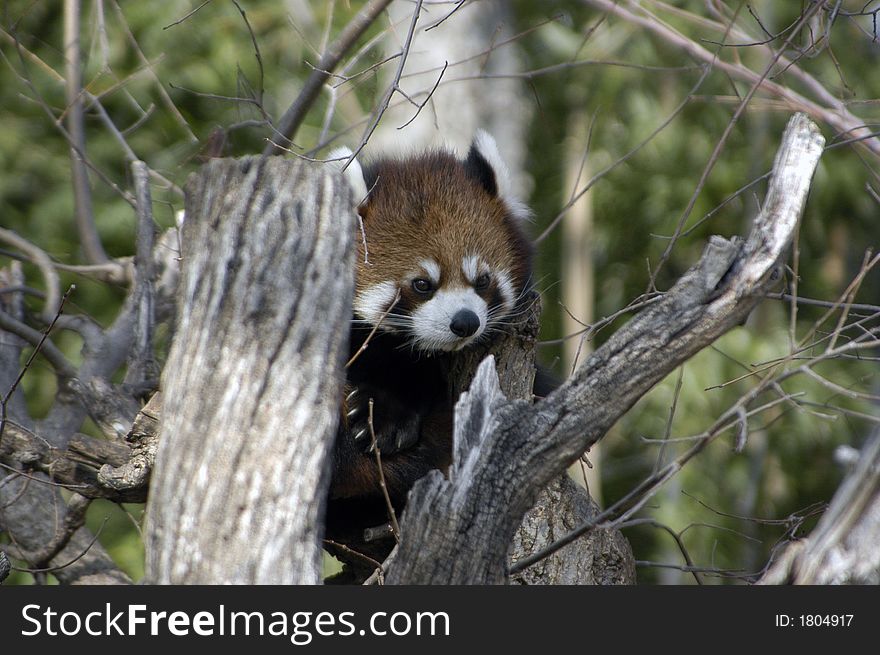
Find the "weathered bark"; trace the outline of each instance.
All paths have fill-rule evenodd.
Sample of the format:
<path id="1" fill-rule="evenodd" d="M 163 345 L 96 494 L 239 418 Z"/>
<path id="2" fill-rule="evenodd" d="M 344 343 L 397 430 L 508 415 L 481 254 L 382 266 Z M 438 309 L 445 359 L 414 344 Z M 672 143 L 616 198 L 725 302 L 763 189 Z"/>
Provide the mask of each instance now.
<path id="1" fill-rule="evenodd" d="M 12 421 L 8 421 L 5 426 L 3 437 L 0 441 L 0 462 L 16 468 L 21 467 L 31 472 L 37 471 L 51 475 L 53 483 L 65 486 L 89 498 L 105 498 L 118 502 L 143 502 L 146 498 L 146 488 L 118 491 L 103 486 L 98 480 L 98 473 L 102 466 L 121 466 L 127 463 L 130 455 L 130 449 L 120 444 L 79 434 L 73 435 L 65 449 L 54 448 L 44 439 Z"/>
<path id="2" fill-rule="evenodd" d="M 116 464 L 109 461 L 98 470 L 97 481 L 104 489 L 111 489 L 121 494 L 130 493 L 143 493 L 145 498 L 159 443 L 158 427 L 161 408 L 161 393 L 156 392 L 144 408 L 138 412 L 130 429 L 126 436 L 126 441 L 132 446 L 127 459 L 121 464 Z"/>
<path id="3" fill-rule="evenodd" d="M 164 372 L 160 445 L 153 474 L 147 511 L 147 581 L 158 583 L 315 583 L 321 579 L 320 524 L 327 484 L 327 462 L 338 419 L 341 373 L 348 326 L 353 280 L 354 203 L 348 186 L 329 167 L 269 157 L 213 161 L 190 179 L 187 189 L 186 219 L 181 234 L 182 257 L 179 313 L 174 341 Z"/>
<path id="4" fill-rule="evenodd" d="M 863 447 L 859 460 L 842 484 L 816 527 L 805 540 L 790 543 L 760 581 L 761 584 L 880 584 L 880 470 L 880 429 Z"/>
<path id="5" fill-rule="evenodd" d="M 0 495 L 2 505 L 2 522 L 16 542 L 7 547 L 12 556 L 27 563 L 38 574 L 42 571 L 52 573 L 61 584 L 124 584 L 132 582 L 117 566 L 89 531 L 75 525 L 68 531 L 69 509 L 57 487 L 49 485 L 50 479 L 42 473 L 35 473 L 8 479 Z"/>
<path id="6" fill-rule="evenodd" d="M 634 559 L 628 542 L 615 527 L 599 529 L 594 537 L 581 540 L 548 557 L 540 567 L 518 577 L 515 581 L 525 584 L 632 584 L 636 581 Z M 512 333 L 494 341 L 489 349 L 473 349 L 457 359 L 458 369 L 451 372 L 455 397 L 467 391 L 481 362 L 490 354 L 496 363 L 500 388 L 506 398 L 531 401 L 535 368 L 535 345 L 539 330 L 540 300 L 536 293 L 525 301 L 531 306 L 525 321 L 517 326 Z M 525 515 L 510 544 L 509 559 L 512 563 L 532 555 L 572 528 L 594 517 L 598 508 L 585 489 L 575 484 L 565 472 L 538 491 L 537 498 Z M 602 567 L 607 564 L 609 568 L 603 572 Z"/>
<path id="7" fill-rule="evenodd" d="M 7 578 L 11 570 L 11 565 L 5 552 L 0 551 L 0 585 Z"/>
<path id="8" fill-rule="evenodd" d="M 581 539 L 567 545 L 549 557 L 513 576 L 511 582 L 523 584 L 582 584 L 605 585 L 633 584 L 636 579 L 635 563 L 629 543 L 618 529 L 598 529 Z M 598 505 L 566 474 L 555 479 L 542 492 L 539 502 L 527 513 L 516 533 L 511 547 L 512 563 L 538 552 L 580 525 L 597 517 L 600 512 Z"/>
<path id="9" fill-rule="evenodd" d="M 804 115 L 796 115 L 789 124 L 778 152 L 765 204 L 746 240 L 712 238 L 699 262 L 680 279 L 672 289 L 630 321 L 590 357 L 562 387 L 538 404 L 504 397 L 492 357 L 482 362 L 469 392 L 462 396 L 456 409 L 454 461 L 447 480 L 440 474 L 430 475 L 414 486 L 401 526 L 403 537 L 386 579 L 389 583 L 498 583 L 506 581 L 508 547 L 523 516 L 542 489 L 612 426 L 636 401 L 677 366 L 741 322 L 765 294 L 795 231 L 825 139 Z M 656 485 L 675 473 L 675 465 L 669 465 Z"/>

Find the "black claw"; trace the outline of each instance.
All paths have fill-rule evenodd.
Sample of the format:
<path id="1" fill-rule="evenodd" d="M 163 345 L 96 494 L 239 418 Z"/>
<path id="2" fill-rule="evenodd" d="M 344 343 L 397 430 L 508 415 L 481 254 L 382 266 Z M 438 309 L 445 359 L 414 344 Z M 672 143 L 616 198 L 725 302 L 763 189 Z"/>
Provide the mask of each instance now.
<path id="1" fill-rule="evenodd" d="M 366 435 L 368 431 L 366 428 L 364 428 L 360 430 L 355 434 L 354 439 L 356 442 L 361 441 Z"/>

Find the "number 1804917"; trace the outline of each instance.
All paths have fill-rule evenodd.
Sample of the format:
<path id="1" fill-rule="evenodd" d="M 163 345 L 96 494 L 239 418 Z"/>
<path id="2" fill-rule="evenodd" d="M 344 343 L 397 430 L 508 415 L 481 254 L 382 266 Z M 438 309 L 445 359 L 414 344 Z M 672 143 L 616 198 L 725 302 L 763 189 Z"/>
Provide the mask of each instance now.
<path id="1" fill-rule="evenodd" d="M 804 627 L 846 627 L 850 626 L 854 618 L 854 614 L 803 614 L 795 616 L 783 614 L 777 614 L 775 623 L 777 627 L 787 627 L 791 626 Z"/>

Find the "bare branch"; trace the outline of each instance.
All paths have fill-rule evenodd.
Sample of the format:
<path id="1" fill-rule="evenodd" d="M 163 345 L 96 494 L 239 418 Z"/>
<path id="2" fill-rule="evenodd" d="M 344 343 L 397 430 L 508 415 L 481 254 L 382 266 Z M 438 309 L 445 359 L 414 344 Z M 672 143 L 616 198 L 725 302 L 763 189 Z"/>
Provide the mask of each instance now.
<path id="1" fill-rule="evenodd" d="M 682 49 L 695 59 L 708 63 L 736 79 L 744 80 L 753 84 L 759 81 L 762 89 L 769 92 L 785 101 L 791 110 L 805 112 L 815 119 L 828 123 L 844 134 L 850 134 L 854 137 L 863 136 L 868 131 L 863 125 L 863 121 L 849 112 L 844 103 L 829 94 L 822 99 L 830 104 L 830 108 L 817 104 L 789 88 L 767 79 L 761 80 L 761 76 L 740 63 L 729 63 L 719 59 L 713 54 L 661 21 L 637 15 L 619 3 L 609 0 L 581 0 L 586 4 L 619 17 L 651 32 Z M 880 155 L 880 141 L 873 137 L 860 142 L 876 155 Z M 788 61 L 780 57 L 779 62 Z"/>
<path id="2" fill-rule="evenodd" d="M 82 101 L 82 78 L 80 58 L 80 15 L 81 9 L 79 0 L 64 0 L 64 34 L 66 91 L 68 107 L 68 132 L 71 143 L 70 153 L 77 226 L 81 245 L 86 258 L 93 264 L 102 264 L 108 260 L 95 225 L 88 174 L 80 153 L 86 152 L 85 141 L 84 116 Z"/>
<path id="3" fill-rule="evenodd" d="M 570 199 L 557 215 L 534 241 L 538 245 L 555 229 L 568 212 L 582 196 L 588 192 L 598 181 L 632 157 L 666 128 L 684 109 L 690 101 L 693 95 L 700 87 L 711 72 L 711 68 L 706 67 L 698 80 L 690 91 L 674 110 L 668 115 L 652 133 L 624 155 L 591 177 L 581 189 L 573 190 Z"/>
<path id="4" fill-rule="evenodd" d="M 836 493 L 829 507 L 807 540 L 790 543 L 759 582 L 762 584 L 877 584 L 880 579 L 880 550 L 876 548 L 880 524 L 880 432 L 875 432 L 864 446 L 858 463 Z"/>
<path id="5" fill-rule="evenodd" d="M 396 515 L 390 499 L 385 481 L 384 470 L 382 466 L 380 450 L 377 443 L 373 422 L 373 409 L 374 405 L 372 397 L 369 401 L 368 423 L 371 439 L 372 449 L 374 453 L 377 465 L 379 476 L 379 482 L 386 505 L 393 536 L 397 543 L 400 539 L 400 530 Z"/>
<path id="6" fill-rule="evenodd" d="M 46 294 L 41 315 L 42 320 L 47 323 L 51 321 L 60 303 L 61 296 L 59 278 L 53 267 L 50 257 L 40 248 L 10 230 L 0 227 L 0 239 L 26 254 L 31 262 L 38 267 L 43 277 L 46 288 Z"/>
<path id="7" fill-rule="evenodd" d="M 192 143 L 198 143 L 198 139 L 193 132 L 189 124 L 177 108 L 165 89 L 165 85 L 156 73 L 152 63 L 148 60 L 131 30 L 121 8 L 116 0 L 112 0 L 112 5 L 117 18 L 125 33 L 130 45 L 155 82 L 155 86 L 163 103 L 187 135 L 188 140 Z"/>
<path id="8" fill-rule="evenodd" d="M 806 11 L 802 15 L 783 46 L 770 61 L 766 66 L 762 74 L 755 80 L 747 93 L 741 101 L 717 142 L 704 168 L 700 178 L 689 201 L 677 223 L 673 234 L 651 275 L 648 288 L 654 288 L 657 275 L 668 259 L 707 181 L 735 125 L 747 108 L 752 98 L 767 78 L 781 56 L 786 46 L 800 33 L 801 29 L 820 8 L 820 4 L 815 4 Z M 734 16 L 725 30 L 725 38 L 735 21 Z"/>
<path id="9" fill-rule="evenodd" d="M 423 0 L 416 0 L 410 24 L 404 44 L 402 48 L 395 74 L 385 93 L 373 113 L 373 117 L 358 145 L 354 150 L 343 167 L 347 167 L 359 154 L 371 137 L 388 107 L 394 92 L 401 91 L 399 86 L 404 67 L 411 47 L 416 28 L 421 12 Z"/>
<path id="10" fill-rule="evenodd" d="M 205 6 L 213 0 L 205 0 L 192 10 L 179 19 L 165 26 L 161 29 L 166 30 L 182 23 L 192 16 Z"/>
<path id="11" fill-rule="evenodd" d="M 121 502 L 143 502 L 146 498 L 146 485 L 124 489 L 107 488 L 99 479 L 98 474 L 103 466 L 122 467 L 129 461 L 131 450 L 122 444 L 78 434 L 74 435 L 65 449 L 54 448 L 42 437 L 12 421 L 8 421 L 3 439 L 0 443 L 0 459 L 6 467 L 26 467 L 32 471 L 47 473 L 50 477 L 37 482 L 43 485 L 47 479 L 90 499 L 103 498 Z"/>
<path id="12" fill-rule="evenodd" d="M 128 360 L 128 365 L 124 382 L 130 385 L 141 385 L 147 380 L 157 379 L 159 370 L 154 358 L 153 347 L 153 334 L 155 327 L 154 291 L 155 271 L 153 258 L 155 235 L 147 166 L 142 161 L 134 161 L 131 166 L 138 206 L 137 215 L 137 226 L 136 253 L 134 261 L 134 283 L 131 294 L 133 309 L 135 314 L 134 341 Z"/>
<path id="13" fill-rule="evenodd" d="M 318 65 L 309 76 L 298 96 L 279 121 L 275 132 L 282 139 L 279 144 L 270 142 L 263 151 L 263 155 L 281 154 L 285 151 L 278 146 L 292 146 L 294 136 L 330 74 L 336 67 L 344 56 L 379 15 L 390 4 L 391 0 L 370 0 L 346 26 L 334 42 L 327 48 Z"/>

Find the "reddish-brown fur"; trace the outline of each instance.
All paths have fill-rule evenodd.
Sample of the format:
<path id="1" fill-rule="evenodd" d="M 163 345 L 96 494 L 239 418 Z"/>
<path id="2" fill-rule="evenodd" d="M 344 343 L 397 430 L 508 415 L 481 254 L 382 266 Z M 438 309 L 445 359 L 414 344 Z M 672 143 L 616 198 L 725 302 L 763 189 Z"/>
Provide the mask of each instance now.
<path id="1" fill-rule="evenodd" d="M 363 239 L 358 238 L 359 258 L 357 293 L 362 292 L 373 285 L 387 280 L 400 281 L 419 269 L 419 262 L 425 259 L 434 259 L 448 278 L 440 280 L 440 286 L 464 286 L 468 284 L 461 271 L 462 257 L 477 254 L 494 269 L 508 271 L 518 291 L 526 285 L 531 265 L 529 248 L 519 228 L 519 219 L 512 217 L 502 200 L 488 190 L 450 153 L 440 151 L 405 160 L 383 160 L 366 172 L 366 183 L 372 190 L 360 211 L 366 238 L 366 264 Z"/>
<path id="2" fill-rule="evenodd" d="M 504 306 L 502 314 L 517 312 L 516 302 L 528 284 L 531 271 L 531 247 L 522 230 L 521 220 L 499 196 L 498 173 L 475 145 L 465 160 L 443 150 L 405 159 L 382 159 L 363 171 L 368 195 L 359 207 L 363 232 L 357 235 L 358 252 L 355 308 L 361 296 L 379 284 L 400 291 L 387 324 L 370 336 L 379 312 L 371 306 L 371 316 L 358 316 L 351 329 L 350 350 L 353 356 L 369 337 L 368 346 L 347 370 L 346 393 L 354 392 L 349 403 L 342 403 L 342 418 L 336 444 L 327 520 L 327 535 L 336 540 L 383 557 L 389 545 L 361 544 L 363 529 L 388 520 L 374 453 L 368 450 L 370 439 L 363 438 L 367 400 L 374 399 L 374 430 L 382 457 L 385 482 L 395 509 L 401 511 L 413 482 L 433 469 L 445 470 L 451 462 L 453 399 L 447 375 L 457 352 L 425 352 L 414 346 L 405 319 L 431 296 L 413 289 L 414 277 L 425 277 L 424 260 L 433 260 L 441 269 L 437 289 L 472 289 L 484 302 L 488 322 L 507 318 L 492 312 Z M 492 272 L 488 286 L 481 286 L 462 271 L 462 259 L 475 256 Z M 389 310 L 393 297 L 377 296 Z M 508 282 L 506 300 L 499 280 L 503 276 Z"/>

